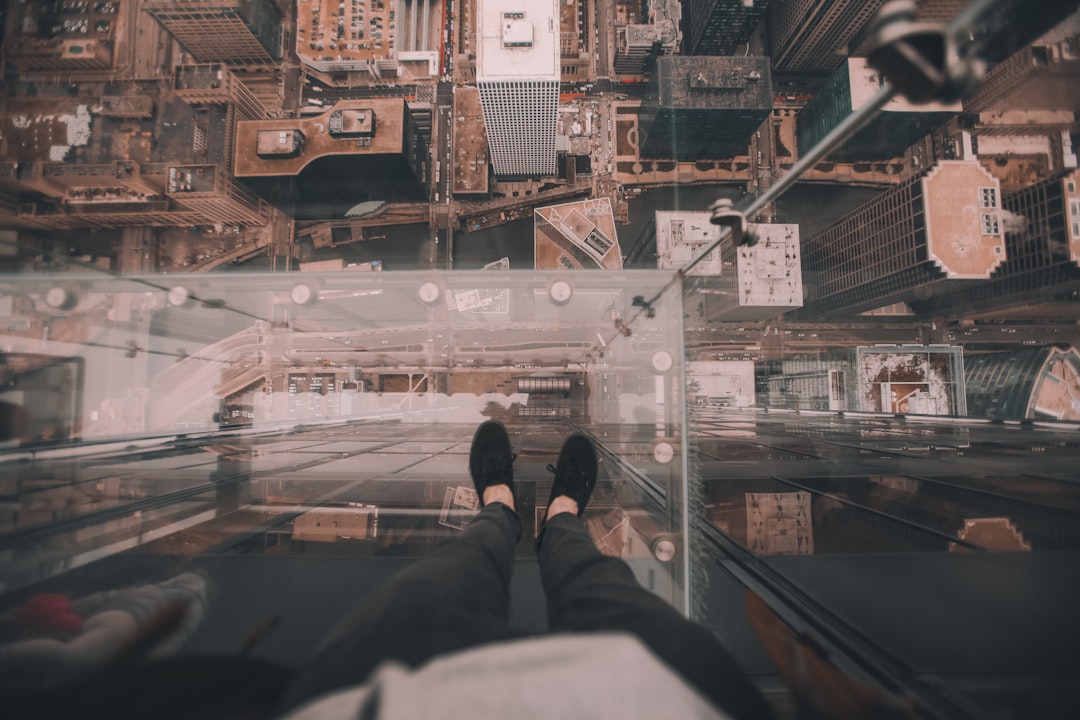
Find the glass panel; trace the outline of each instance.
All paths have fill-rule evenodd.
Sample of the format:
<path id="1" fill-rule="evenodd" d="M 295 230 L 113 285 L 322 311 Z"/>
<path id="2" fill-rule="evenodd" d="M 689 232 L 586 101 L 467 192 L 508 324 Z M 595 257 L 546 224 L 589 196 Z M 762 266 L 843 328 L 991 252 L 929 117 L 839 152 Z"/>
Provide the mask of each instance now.
<path id="1" fill-rule="evenodd" d="M 196 563 L 206 554 L 422 557 L 461 530 L 478 509 L 466 462 L 473 431 L 485 418 L 500 418 L 510 430 L 518 457 L 515 470 L 526 531 L 518 552 L 532 558 L 532 539 L 546 508 L 553 464 L 564 436 L 581 429 L 594 437 L 605 461 L 585 522 L 603 550 L 626 559 L 645 584 L 677 607 L 686 608 L 685 498 L 680 293 L 659 293 L 672 279 L 660 271 L 546 273 L 490 272 L 196 276 L 135 278 L 98 275 L 6 278 L 1 288 L 11 310 L 4 339 L 5 402 L 18 429 L 3 458 L 4 524 L 0 536 L 6 559 L 0 580 L 10 599 L 29 586 L 47 586 L 69 594 L 95 590 L 101 571 L 79 574 L 71 571 L 94 562 L 119 564 L 125 583 L 143 582 L 146 567 L 128 567 L 129 558 L 163 556 Z M 629 330 L 621 322 L 638 314 L 633 298 L 660 296 Z"/>

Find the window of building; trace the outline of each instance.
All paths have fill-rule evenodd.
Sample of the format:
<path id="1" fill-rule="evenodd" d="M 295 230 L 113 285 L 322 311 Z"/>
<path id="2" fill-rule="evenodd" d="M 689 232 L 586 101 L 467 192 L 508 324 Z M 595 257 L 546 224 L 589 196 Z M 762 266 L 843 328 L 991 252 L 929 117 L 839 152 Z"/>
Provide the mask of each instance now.
<path id="1" fill-rule="evenodd" d="M 982 229 L 984 235 L 996 236 L 1000 235 L 1000 224 L 997 214 L 989 213 L 985 213 L 981 215 Z"/>
<path id="2" fill-rule="evenodd" d="M 982 208 L 998 208 L 997 192 L 997 188 L 980 188 L 980 204 Z"/>

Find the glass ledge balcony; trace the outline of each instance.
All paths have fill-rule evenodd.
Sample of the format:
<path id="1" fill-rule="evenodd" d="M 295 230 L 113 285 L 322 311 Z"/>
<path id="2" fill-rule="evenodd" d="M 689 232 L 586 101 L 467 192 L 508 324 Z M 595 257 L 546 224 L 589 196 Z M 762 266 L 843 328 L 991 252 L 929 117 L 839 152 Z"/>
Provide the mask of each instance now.
<path id="1" fill-rule="evenodd" d="M 280 626 L 253 650 L 256 658 L 300 664 L 351 599 L 460 532 L 479 506 L 468 475 L 467 456 L 474 427 L 490 417 L 502 420 L 511 432 L 524 533 L 512 588 L 512 623 L 539 631 L 546 623 L 532 543 L 552 483 L 547 467 L 570 432 L 587 432 L 601 451 L 600 481 L 585 520 L 601 551 L 625 558 L 643 585 L 722 635 L 742 664 L 769 690 L 782 684 L 741 610 L 747 588 L 763 599 L 786 624 L 833 649 L 872 683 L 900 688 L 940 715 L 991 707 L 1072 708 L 1076 658 L 1080 489 L 1075 480 L 1080 434 L 1071 423 L 921 415 L 910 376 L 883 388 L 849 387 L 855 372 L 837 376 L 836 353 L 817 353 L 816 365 L 789 349 L 765 347 L 773 361 L 797 363 L 770 374 L 752 366 L 707 366 L 715 341 L 683 319 L 699 317 L 702 285 L 685 288 L 670 271 L 458 272 L 448 273 L 312 273 L 173 276 L 27 275 L 0 279 L 3 410 L 8 433 L 0 458 L 0 613 L 41 592 L 75 597 L 162 580 L 196 568 L 209 582 L 214 600 L 180 653 L 235 654 L 260 622 L 276 616 Z M 866 347 L 843 356 L 849 368 L 894 351 L 929 357 L 933 349 Z M 885 407 L 828 408 L 856 391 Z M 908 392 L 905 414 L 888 404 L 896 391 Z M 935 392 L 964 396 L 960 388 L 940 385 Z"/>

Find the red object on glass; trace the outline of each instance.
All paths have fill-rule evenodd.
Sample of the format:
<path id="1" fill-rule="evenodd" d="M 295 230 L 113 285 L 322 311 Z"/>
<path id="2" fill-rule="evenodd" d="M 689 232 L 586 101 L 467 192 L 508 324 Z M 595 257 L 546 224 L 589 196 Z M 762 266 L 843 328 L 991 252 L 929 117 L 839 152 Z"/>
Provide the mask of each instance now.
<path id="1" fill-rule="evenodd" d="M 32 597 L 16 611 L 15 624 L 21 634 L 25 637 L 45 635 L 78 633 L 82 628 L 83 620 L 74 610 L 69 599 L 62 594 L 39 594 Z"/>

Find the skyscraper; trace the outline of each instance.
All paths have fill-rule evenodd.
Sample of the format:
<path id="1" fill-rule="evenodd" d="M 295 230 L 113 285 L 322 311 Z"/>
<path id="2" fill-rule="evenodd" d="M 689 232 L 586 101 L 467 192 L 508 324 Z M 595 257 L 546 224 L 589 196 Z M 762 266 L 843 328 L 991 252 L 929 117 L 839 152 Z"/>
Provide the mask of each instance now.
<path id="1" fill-rule="evenodd" d="M 706 159 L 724 159 L 747 154 L 748 139 L 772 111 L 772 85 L 768 59 L 761 57 L 664 57 L 658 58 L 645 99 L 642 104 L 639 120 L 642 136 L 641 157 L 689 162 Z"/>
<path id="2" fill-rule="evenodd" d="M 935 311 L 942 314 L 957 315 L 1008 307 L 1025 308 L 1043 318 L 1047 303 L 1074 304 L 1072 296 L 1080 286 L 1080 169 L 1003 196 L 1006 259 L 988 281 L 954 291 L 934 299 L 932 304 L 917 302 L 912 307 L 918 312 Z"/>
<path id="3" fill-rule="evenodd" d="M 784 2 L 773 2 L 770 6 L 769 20 L 773 65 L 776 72 L 829 72 L 835 70 L 848 54 L 848 44 L 856 38 L 881 7 L 885 0 L 788 0 Z"/>
<path id="4" fill-rule="evenodd" d="M 523 4 L 509 0 L 477 0 L 479 44 L 477 62 L 477 79 L 495 174 L 502 177 L 550 176 L 556 174 L 556 152 L 555 147 L 560 71 L 559 15 L 556 0 Z"/>
<path id="5" fill-rule="evenodd" d="M 666 34 L 664 28 L 653 25 L 626 25 L 616 30 L 616 55 L 614 67 L 617 74 L 640 74 L 648 71 L 651 60 L 656 56 L 672 54 L 677 46 L 677 37 Z"/>
<path id="6" fill-rule="evenodd" d="M 1024 48 L 992 68 L 975 92 L 964 101 L 964 111 L 975 112 L 1021 108 L 1027 110 L 1064 110 L 1080 111 L 1080 100 L 1075 90 L 1080 82 L 1080 35 L 1056 42 L 1038 41 Z"/>
<path id="7" fill-rule="evenodd" d="M 671 55 L 676 52 L 682 39 L 680 24 L 682 6 L 679 0 L 663 0 L 663 2 L 654 2 L 649 5 L 650 24 L 632 24 L 616 27 L 616 45 L 615 72 L 621 74 L 638 74 L 651 71 L 654 56 Z"/>
<path id="8" fill-rule="evenodd" d="M 298 118 L 243 121 L 237 123 L 234 174 L 261 196 L 287 210 L 298 219 L 321 219 L 338 218 L 363 201 L 426 200 L 429 170 L 427 148 L 403 98 L 370 98 L 362 100 L 342 100 L 319 115 Z"/>
<path id="9" fill-rule="evenodd" d="M 146 0 L 142 6 L 197 60 L 203 63 L 220 62 L 238 66 L 270 65 L 281 59 L 282 14 L 273 0 Z"/>
<path id="10" fill-rule="evenodd" d="M 682 53 L 686 55 L 730 55 L 735 53 L 737 46 L 747 42 L 768 8 L 769 0 L 686 0 L 683 5 L 683 22 L 685 43 Z"/>
<path id="11" fill-rule="evenodd" d="M 11 162 L 0 163 L 0 186 L 13 197 L 5 212 L 14 216 L 3 220 L 21 226 L 61 229 L 87 227 L 165 226 L 170 227 L 228 223 L 255 227 L 267 224 L 269 206 L 232 180 L 231 165 L 236 107 L 227 97 L 195 108 L 174 102 L 167 112 L 154 112 L 154 95 L 113 96 L 92 114 L 76 100 L 58 106 L 55 100 L 10 100 L 5 114 L 0 115 L 0 134 L 18 141 L 19 152 Z M 39 117 L 41 126 L 49 128 L 54 137 L 70 137 L 74 144 L 69 148 L 21 141 L 31 129 L 20 118 L 26 115 Z M 133 126 L 141 137 L 160 139 L 157 143 L 146 142 L 135 158 L 130 146 L 112 142 L 115 138 L 128 136 Z"/>
<path id="12" fill-rule="evenodd" d="M 6 29 L 3 45 L 3 52 L 7 67 L 21 73 L 102 70 L 113 67 L 117 57 L 117 41 L 124 43 L 116 22 L 100 22 L 102 12 L 109 14 L 104 3 L 70 3 L 66 5 L 23 2 L 8 5 L 5 19 Z"/>
<path id="13" fill-rule="evenodd" d="M 903 156 L 905 150 L 936 127 L 941 125 L 962 111 L 960 103 L 934 102 L 916 105 L 897 95 L 861 129 L 832 154 L 830 158 L 843 162 L 881 160 Z M 885 79 L 862 58 L 848 58 L 799 112 L 796 121 L 799 153 L 804 154 L 821 140 L 844 118 L 867 103 L 882 85 Z"/>
<path id="14" fill-rule="evenodd" d="M 1006 260 L 998 180 L 975 161 L 940 161 L 924 175 L 910 179 L 866 203 L 803 242 L 804 280 L 809 292 L 803 312 L 807 318 L 851 315 L 898 302 L 927 301 L 960 285 L 985 280 Z"/>
<path id="15" fill-rule="evenodd" d="M 233 179 L 223 165 L 172 165 L 168 167 L 166 195 L 182 209 L 194 211 L 217 223 L 234 223 L 246 225 L 265 225 L 269 206 L 252 192 Z"/>
<path id="16" fill-rule="evenodd" d="M 268 116 L 268 110 L 242 81 L 224 65 L 217 63 L 198 65 L 187 65 L 177 66 L 174 73 L 173 89 L 176 94 L 190 104 L 231 104 L 235 106 L 238 118 L 244 120 L 262 119 Z"/>

